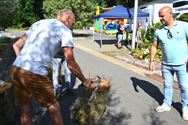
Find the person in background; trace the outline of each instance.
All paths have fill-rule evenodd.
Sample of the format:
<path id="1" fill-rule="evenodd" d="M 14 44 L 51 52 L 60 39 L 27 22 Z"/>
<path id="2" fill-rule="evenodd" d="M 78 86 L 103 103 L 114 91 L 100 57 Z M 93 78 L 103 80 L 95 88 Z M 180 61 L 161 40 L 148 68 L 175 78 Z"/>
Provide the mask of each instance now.
<path id="1" fill-rule="evenodd" d="M 73 41 L 73 37 L 70 29 L 75 22 L 74 13 L 69 9 L 62 9 L 58 14 L 56 19 L 46 19 L 35 22 L 26 33 L 22 36 L 13 44 L 13 48 L 17 56 L 11 68 L 11 81 L 13 84 L 14 92 L 16 103 L 21 106 L 21 110 L 20 117 L 21 125 L 32 125 L 32 98 L 34 98 L 41 106 L 46 107 L 50 114 L 50 116 L 53 125 L 63 125 L 63 121 L 60 110 L 60 106 L 58 102 L 54 93 L 52 84 L 47 76 L 48 72 L 48 67 L 56 53 L 61 50 L 64 52 L 65 59 L 67 63 L 69 69 L 82 83 L 85 87 L 89 87 L 91 85 L 91 81 L 85 78 L 79 66 L 76 62 L 74 57 L 73 48 L 74 46 Z"/>
<path id="2" fill-rule="evenodd" d="M 71 72 L 67 66 L 67 63 L 65 59 L 64 60 L 64 55 L 62 51 L 61 51 L 57 53 L 54 57 L 52 61 L 52 72 L 53 70 L 52 75 L 52 81 L 54 89 L 54 91 L 56 95 L 57 99 L 58 98 L 62 95 L 62 92 L 66 92 L 65 91 L 73 93 L 73 88 L 75 84 L 76 78 Z M 62 84 L 60 83 L 59 82 L 60 76 L 63 81 L 64 87 L 65 88 L 62 88 Z M 64 75 L 64 79 L 63 77 Z"/>
<path id="3" fill-rule="evenodd" d="M 175 72 L 176 74 L 179 85 L 181 94 L 182 112 L 182 116 L 184 120 L 188 120 L 188 79 L 187 81 L 188 76 L 187 73 L 188 69 L 187 64 L 188 50 L 187 46 L 188 30 L 188 23 L 181 21 L 174 20 L 173 17 L 172 8 L 168 6 L 163 6 L 159 11 L 159 17 L 162 24 L 159 28 L 157 28 L 154 34 L 154 39 L 150 52 L 150 56 L 149 69 L 154 70 L 154 56 L 156 55 L 158 46 L 160 42 L 162 53 L 162 58 L 161 67 L 162 75 L 164 83 L 164 97 L 163 104 L 154 109 L 158 112 L 170 111 L 171 109 L 173 90 L 173 77 Z"/>
<path id="4" fill-rule="evenodd" d="M 123 21 L 120 20 L 118 23 L 118 26 L 117 31 L 118 29 L 117 36 L 117 46 L 119 49 L 122 48 L 123 40 L 123 31 L 125 30 Z"/>
<path id="5" fill-rule="evenodd" d="M 142 39 L 142 29 L 143 31 L 142 23 L 140 22 L 138 22 L 137 30 L 136 35 L 136 48 L 138 48 L 140 44 L 141 44 L 143 40 Z"/>

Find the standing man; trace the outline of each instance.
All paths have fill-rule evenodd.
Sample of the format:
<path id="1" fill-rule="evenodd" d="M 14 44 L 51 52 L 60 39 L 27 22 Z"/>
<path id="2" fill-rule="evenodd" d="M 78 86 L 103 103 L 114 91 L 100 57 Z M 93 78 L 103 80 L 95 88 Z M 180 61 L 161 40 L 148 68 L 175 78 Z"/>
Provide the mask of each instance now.
<path id="1" fill-rule="evenodd" d="M 158 112 L 168 111 L 172 110 L 171 109 L 173 90 L 172 83 L 173 85 L 173 77 L 175 72 L 176 74 L 179 85 L 181 93 L 182 112 L 182 116 L 184 120 L 188 120 L 188 94 L 187 67 L 186 68 L 187 63 L 188 51 L 187 47 L 188 29 L 188 23 L 180 21 L 177 21 L 173 19 L 172 11 L 172 7 L 165 6 L 159 10 L 159 14 L 160 20 L 162 24 L 155 32 L 154 35 L 154 39 L 150 52 L 150 56 L 149 69 L 154 70 L 154 62 L 153 64 L 154 57 L 157 51 L 157 48 L 159 44 L 160 43 L 162 51 L 162 63 L 161 65 L 162 75 L 164 82 L 164 97 L 163 104 L 154 109 Z"/>
<path id="2" fill-rule="evenodd" d="M 61 115 L 60 108 L 59 104 L 54 93 L 52 84 L 47 76 L 48 73 L 47 69 L 49 65 L 52 61 L 52 59 L 56 53 L 62 49 L 64 53 L 65 59 L 67 61 L 67 65 L 71 72 L 77 77 L 78 77 L 87 88 L 92 83 L 87 79 L 86 79 L 75 60 L 73 50 L 73 39 L 72 34 L 70 29 L 75 22 L 74 13 L 68 9 L 64 9 L 59 12 L 57 19 L 47 19 L 41 20 L 33 24 L 29 30 L 13 45 L 14 50 L 17 56 L 16 60 L 15 60 L 11 69 L 11 77 L 15 93 L 16 103 L 21 105 L 21 114 L 20 119 L 22 125 L 32 125 L 32 120 L 31 116 L 32 110 L 32 103 L 31 103 L 33 96 L 41 106 L 45 106 L 50 113 L 50 115 L 53 125 L 63 125 L 63 120 Z"/>

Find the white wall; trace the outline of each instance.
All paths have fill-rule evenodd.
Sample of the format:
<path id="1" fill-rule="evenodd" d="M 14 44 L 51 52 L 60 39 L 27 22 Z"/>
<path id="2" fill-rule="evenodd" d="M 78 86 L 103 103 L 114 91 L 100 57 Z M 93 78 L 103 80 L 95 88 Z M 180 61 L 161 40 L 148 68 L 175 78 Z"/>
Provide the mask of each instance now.
<path id="1" fill-rule="evenodd" d="M 161 8 L 165 6 L 169 6 L 172 7 L 172 3 L 154 3 L 152 4 L 142 5 L 137 8 L 141 9 L 141 11 L 146 12 L 150 14 L 149 17 L 149 25 L 152 25 L 152 21 L 154 23 L 160 22 L 159 18 L 158 13 Z"/>

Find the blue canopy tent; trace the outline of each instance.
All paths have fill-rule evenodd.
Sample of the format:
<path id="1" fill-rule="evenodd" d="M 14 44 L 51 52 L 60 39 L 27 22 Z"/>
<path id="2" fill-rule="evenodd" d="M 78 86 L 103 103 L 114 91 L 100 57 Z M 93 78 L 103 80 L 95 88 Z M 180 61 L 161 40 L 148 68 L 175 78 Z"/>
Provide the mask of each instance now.
<path id="1" fill-rule="evenodd" d="M 112 9 L 100 14 L 101 15 L 94 16 L 94 19 L 103 18 L 133 18 L 134 14 L 134 8 L 131 8 L 129 9 L 122 6 L 117 6 L 113 8 Z M 142 12 L 141 10 L 138 10 L 138 17 L 149 17 L 149 13 Z"/>
<path id="2" fill-rule="evenodd" d="M 122 6 L 117 6 L 113 8 L 112 9 L 100 14 L 100 15 L 94 17 L 94 19 L 99 18 L 129 18 L 131 16 L 128 8 L 126 8 Z"/>
<path id="3" fill-rule="evenodd" d="M 129 9 L 122 6 L 117 6 L 113 8 L 112 9 L 100 14 L 101 15 L 94 16 L 94 19 L 100 19 L 101 24 L 100 31 L 100 45 L 102 48 L 102 23 L 104 18 L 133 18 L 134 14 L 134 10 L 133 9 Z M 149 17 L 149 15 L 150 14 L 146 13 L 139 11 L 138 13 L 138 17 Z M 94 39 L 94 33 L 93 35 L 93 41 Z"/>

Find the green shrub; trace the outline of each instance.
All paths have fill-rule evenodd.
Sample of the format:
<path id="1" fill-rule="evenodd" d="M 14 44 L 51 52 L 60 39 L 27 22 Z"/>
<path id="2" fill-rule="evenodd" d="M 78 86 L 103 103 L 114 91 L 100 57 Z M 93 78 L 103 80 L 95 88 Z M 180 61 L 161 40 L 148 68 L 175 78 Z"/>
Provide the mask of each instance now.
<path id="1" fill-rule="evenodd" d="M 81 23 L 81 21 L 80 23 L 79 21 L 75 23 L 73 27 L 73 29 L 82 29 L 83 27 Z"/>
<path id="2" fill-rule="evenodd" d="M 182 14 L 178 19 L 177 17 L 177 20 L 181 20 L 187 22 L 188 22 L 188 13 L 184 13 L 186 14 Z"/>
<path id="3" fill-rule="evenodd" d="M 159 23 L 155 23 L 157 24 L 153 24 L 152 26 L 148 26 L 147 32 L 143 31 L 142 32 L 142 39 L 143 39 L 142 43 L 138 46 L 139 47 L 131 51 L 131 53 L 135 58 L 144 59 L 144 60 L 147 59 L 145 60 L 149 59 L 150 50 L 153 40 L 154 36 L 154 32 L 157 28 L 158 27 L 162 24 Z M 156 61 L 160 61 L 162 56 L 161 52 L 161 48 L 159 44 L 157 55 L 156 53 L 155 59 Z"/>

